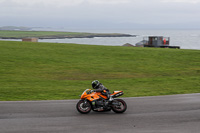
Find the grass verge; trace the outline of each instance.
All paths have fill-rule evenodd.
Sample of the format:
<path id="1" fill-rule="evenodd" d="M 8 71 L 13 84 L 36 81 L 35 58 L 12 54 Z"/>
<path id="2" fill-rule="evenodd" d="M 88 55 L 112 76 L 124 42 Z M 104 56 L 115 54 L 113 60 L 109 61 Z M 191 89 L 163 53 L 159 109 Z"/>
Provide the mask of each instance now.
<path id="1" fill-rule="evenodd" d="M 46 43 L 19 42 L 5 41 L 0 41 L 0 101 L 19 100 L 49 100 L 72 99 L 77 99 L 80 94 L 87 88 L 91 88 L 91 81 L 97 79 L 112 91 L 117 90 L 122 90 L 125 92 L 124 97 L 150 96 L 163 95 L 194 93 L 200 93 L 200 50 L 194 50 L 171 49 L 149 48 L 126 47 L 116 46 L 100 46 L 88 45 L 68 44 Z"/>

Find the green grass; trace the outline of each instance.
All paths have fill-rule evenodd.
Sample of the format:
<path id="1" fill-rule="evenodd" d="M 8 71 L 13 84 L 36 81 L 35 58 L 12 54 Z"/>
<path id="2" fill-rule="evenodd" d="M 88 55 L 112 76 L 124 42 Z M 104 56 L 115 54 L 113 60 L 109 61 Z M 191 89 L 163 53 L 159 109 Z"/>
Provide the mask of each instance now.
<path id="1" fill-rule="evenodd" d="M 96 46 L 88 45 L 68 44 L 46 43 L 18 42 L 4 41 L 0 41 L 0 101 L 13 100 L 45 100 L 74 99 L 78 99 L 83 90 L 87 88 L 91 88 L 91 81 L 97 79 L 112 91 L 117 90 L 122 90 L 125 92 L 124 97 L 152 96 L 161 95 L 181 94 L 190 93 L 200 93 L 200 50 L 194 50 L 171 49 L 149 48 L 126 47 L 116 46 Z"/>

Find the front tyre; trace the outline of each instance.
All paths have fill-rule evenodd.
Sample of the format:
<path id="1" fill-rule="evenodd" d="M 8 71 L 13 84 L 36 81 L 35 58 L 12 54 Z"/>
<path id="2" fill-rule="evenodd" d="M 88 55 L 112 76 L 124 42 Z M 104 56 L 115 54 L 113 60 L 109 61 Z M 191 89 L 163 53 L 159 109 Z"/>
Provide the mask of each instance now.
<path id="1" fill-rule="evenodd" d="M 114 101 L 113 99 L 112 105 L 113 106 L 111 106 L 113 111 L 116 113 L 122 113 L 126 111 L 127 107 L 127 105 L 125 101 L 121 99 L 115 99 Z"/>
<path id="2" fill-rule="evenodd" d="M 82 100 L 81 100 L 77 103 L 76 107 L 79 112 L 83 114 L 86 114 L 90 112 L 92 108 L 91 109 L 91 105 L 88 101 Z"/>

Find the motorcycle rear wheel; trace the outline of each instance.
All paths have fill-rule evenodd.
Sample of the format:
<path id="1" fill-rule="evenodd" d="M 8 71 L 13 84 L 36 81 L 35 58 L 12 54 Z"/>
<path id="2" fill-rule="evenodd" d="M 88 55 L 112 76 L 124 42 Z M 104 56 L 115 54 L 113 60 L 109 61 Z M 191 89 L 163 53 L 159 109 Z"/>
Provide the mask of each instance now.
<path id="1" fill-rule="evenodd" d="M 126 111 L 127 107 L 127 105 L 125 101 L 121 99 L 116 99 L 112 102 L 115 102 L 119 104 L 120 105 L 114 105 L 114 104 L 111 106 L 113 111 L 116 113 L 122 113 Z"/>
<path id="2" fill-rule="evenodd" d="M 79 112 L 83 114 L 86 114 L 90 112 L 92 108 L 90 103 L 87 101 L 85 104 L 85 100 L 81 100 L 77 103 L 76 107 Z"/>

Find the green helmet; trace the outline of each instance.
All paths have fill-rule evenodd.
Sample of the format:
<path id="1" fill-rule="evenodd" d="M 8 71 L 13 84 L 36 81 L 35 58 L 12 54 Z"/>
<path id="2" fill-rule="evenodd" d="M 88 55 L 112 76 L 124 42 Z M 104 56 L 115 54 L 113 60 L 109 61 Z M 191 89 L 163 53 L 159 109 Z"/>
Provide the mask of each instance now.
<path id="1" fill-rule="evenodd" d="M 92 85 L 93 89 L 97 89 L 100 84 L 101 83 L 97 80 L 94 80 L 92 83 Z"/>

